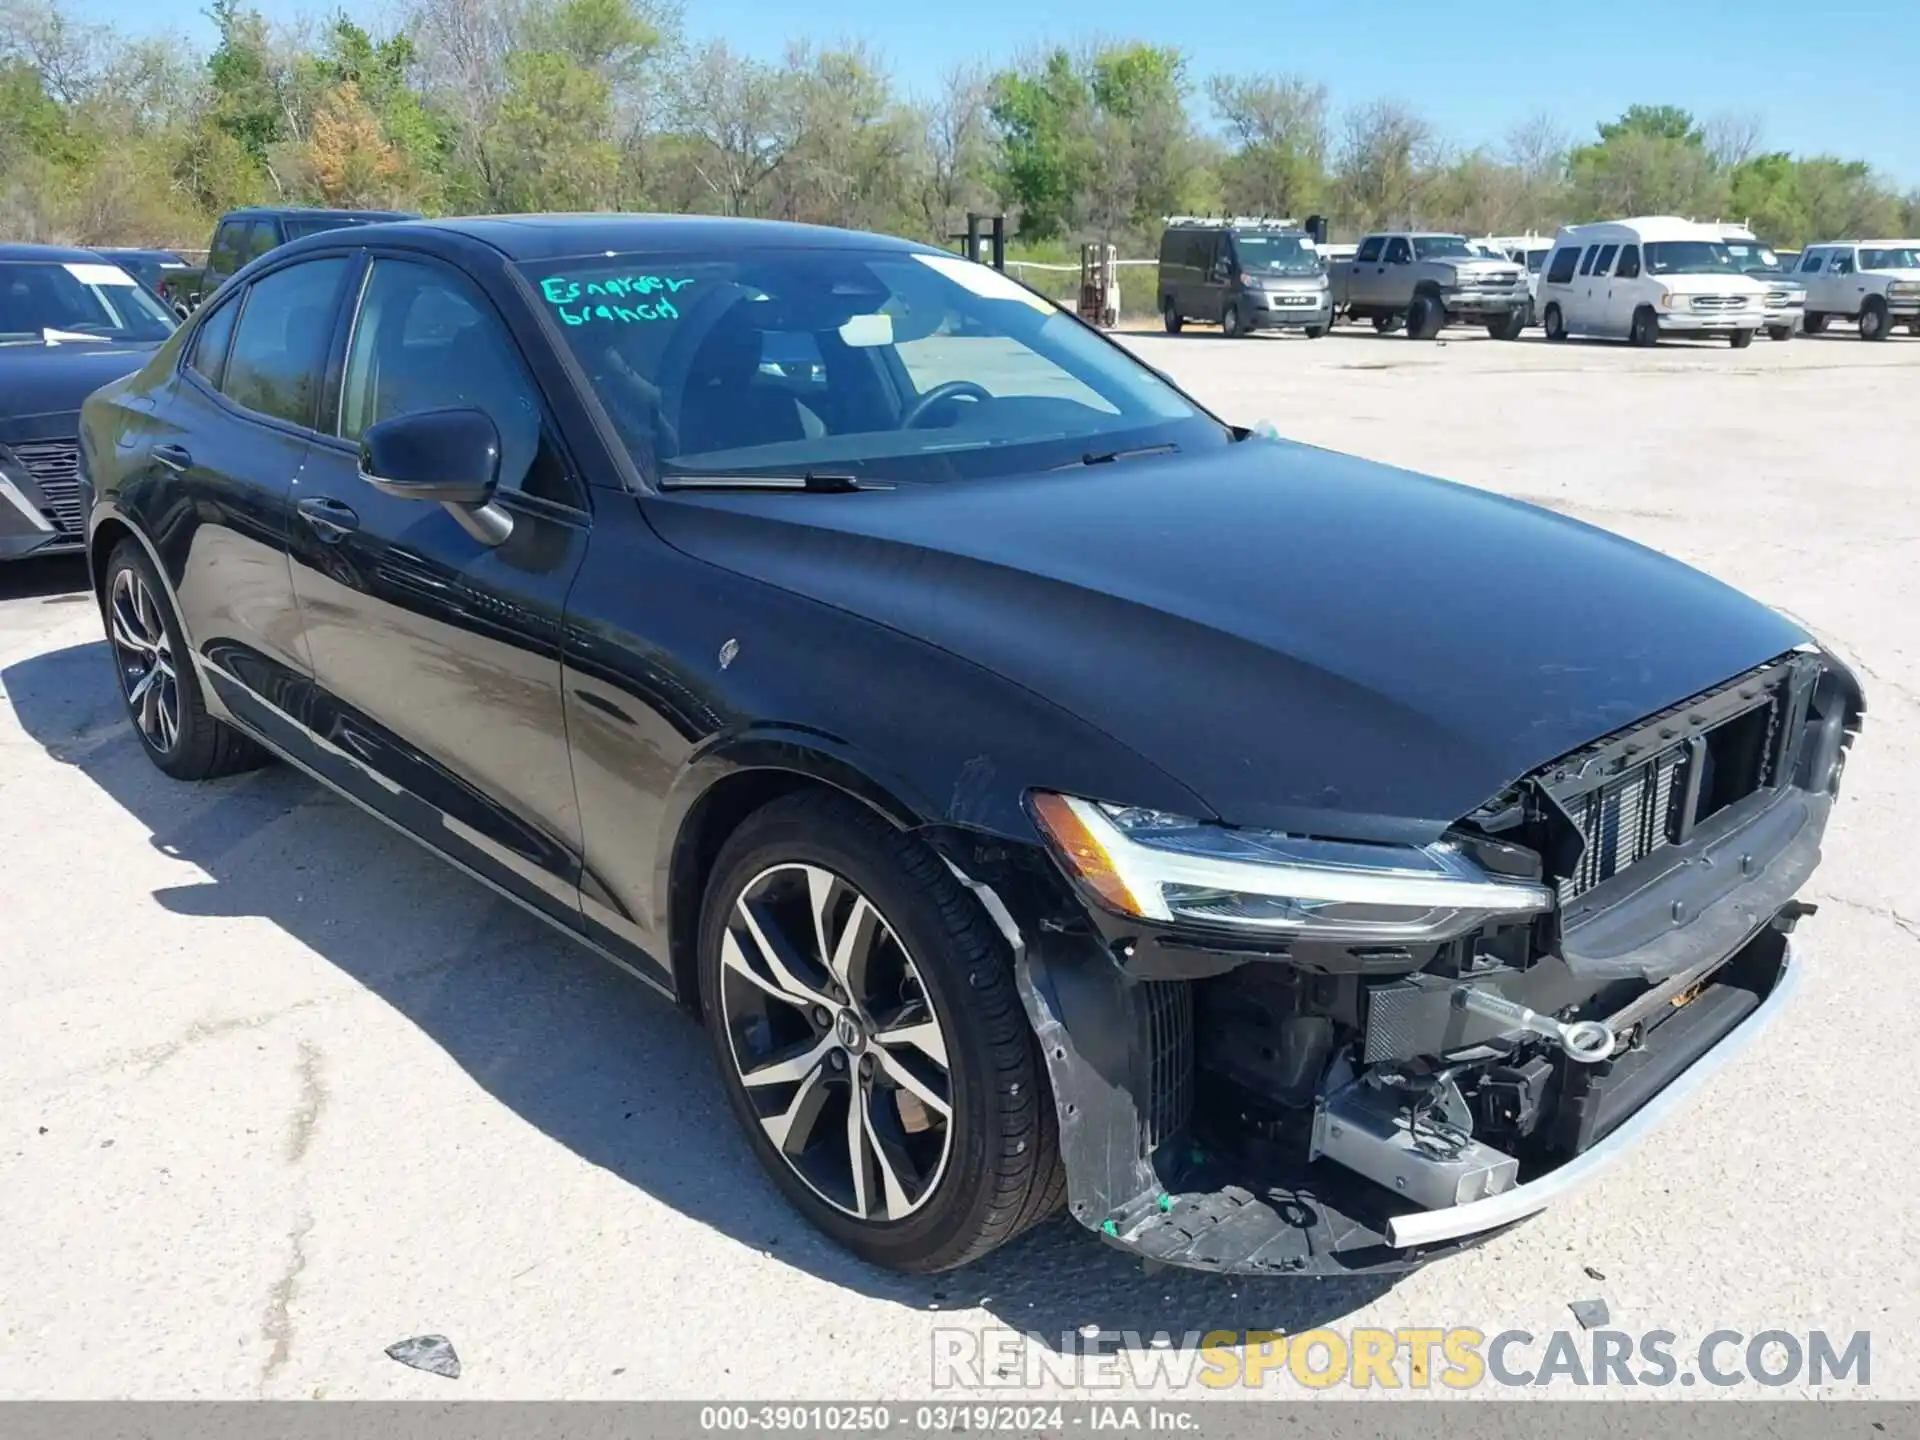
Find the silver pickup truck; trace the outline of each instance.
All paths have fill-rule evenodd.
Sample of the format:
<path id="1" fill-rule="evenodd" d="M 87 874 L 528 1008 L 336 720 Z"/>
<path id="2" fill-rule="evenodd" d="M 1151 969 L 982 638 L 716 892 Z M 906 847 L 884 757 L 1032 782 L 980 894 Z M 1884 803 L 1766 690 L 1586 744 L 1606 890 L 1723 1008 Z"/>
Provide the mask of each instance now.
<path id="1" fill-rule="evenodd" d="M 1390 232 L 1365 236 L 1351 261 L 1334 268 L 1330 276 L 1334 316 L 1371 321 L 1378 332 L 1387 333 L 1404 326 L 1410 339 L 1433 339 L 1446 324 L 1482 323 L 1493 338 L 1516 340 L 1526 324 L 1529 294 L 1525 270 L 1512 262 L 1479 254 L 1463 235 L 1438 233 Z"/>

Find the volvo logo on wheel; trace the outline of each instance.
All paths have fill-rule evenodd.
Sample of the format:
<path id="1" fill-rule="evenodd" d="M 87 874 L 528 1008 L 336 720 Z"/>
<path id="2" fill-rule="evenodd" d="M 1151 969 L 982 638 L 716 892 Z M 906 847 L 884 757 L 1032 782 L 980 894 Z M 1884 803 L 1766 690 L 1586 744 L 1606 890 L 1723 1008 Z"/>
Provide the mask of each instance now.
<path id="1" fill-rule="evenodd" d="M 839 1044 L 850 1052 L 858 1053 L 863 1047 L 865 1042 L 865 1031 L 860 1021 L 853 1011 L 849 1009 L 840 1011 L 835 1023 L 835 1037 Z"/>

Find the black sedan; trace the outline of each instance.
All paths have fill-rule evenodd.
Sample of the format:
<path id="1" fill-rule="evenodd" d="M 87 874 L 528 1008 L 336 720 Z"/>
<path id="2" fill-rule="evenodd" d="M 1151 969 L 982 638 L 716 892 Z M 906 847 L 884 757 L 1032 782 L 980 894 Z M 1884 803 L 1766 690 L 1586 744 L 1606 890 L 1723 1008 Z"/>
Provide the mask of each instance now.
<path id="1" fill-rule="evenodd" d="M 77 460 L 80 404 L 90 392 L 141 367 L 174 329 L 175 316 L 123 269 L 90 251 L 48 246 L 0 244 L 0 562 L 82 548 L 85 530 Z"/>
<path id="2" fill-rule="evenodd" d="M 132 275 L 150 290 L 165 299 L 167 283 L 170 279 L 191 274 L 195 267 L 177 253 L 162 249 L 106 248 L 95 252 Z"/>
<path id="3" fill-rule="evenodd" d="M 965 1264 L 1062 1206 L 1113 1244 L 1184 1266 L 1300 1274 L 1404 1269 L 1532 1214 L 1620 1154 L 1756 1033 L 1793 990 L 1792 929 L 1864 703 L 1853 676 L 1785 617 L 1663 556 L 1543 510 L 1229 426 L 1116 345 L 1002 274 L 937 250 L 868 235 L 710 218 L 510 218 L 374 226 L 301 240 L 254 261 L 138 374 L 90 399 L 83 424 L 92 570 L 126 707 L 153 763 L 188 781 L 283 757 L 665 993 L 703 1021 L 747 1143 L 807 1218 L 872 1262 L 914 1271 Z"/>

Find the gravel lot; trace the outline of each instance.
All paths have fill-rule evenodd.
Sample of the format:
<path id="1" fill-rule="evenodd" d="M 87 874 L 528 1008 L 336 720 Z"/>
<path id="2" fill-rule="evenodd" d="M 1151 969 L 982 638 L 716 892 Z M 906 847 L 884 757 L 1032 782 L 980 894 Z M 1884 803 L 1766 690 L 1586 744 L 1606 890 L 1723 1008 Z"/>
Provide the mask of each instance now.
<path id="1" fill-rule="evenodd" d="M 1920 1398 L 1920 1155 L 1904 1110 L 1916 1030 L 1920 916 L 1906 817 L 1920 816 L 1920 340 L 1865 346 L 1848 335 L 1749 348 L 1504 345 L 1466 333 L 1439 346 L 1346 331 L 1324 340 L 1137 337 L 1138 351 L 1234 419 L 1543 503 L 1682 557 L 1789 611 L 1859 666 L 1871 709 L 1801 935 L 1809 974 L 1796 1007 L 1695 1106 L 1598 1187 L 1490 1244 L 1394 1284 L 1243 1281 L 1140 1269 L 1062 1219 L 960 1275 L 907 1281 L 864 1269 L 805 1230 L 760 1176 L 726 1112 L 698 1032 L 667 1005 L 287 769 L 185 788 L 151 770 L 124 723 L 80 569 L 63 562 L 0 571 L 0 1295 L 0 1397 L 903 1397 L 927 1393 L 934 1326 L 1193 1331 L 1361 1325 L 1573 1329 L 1569 1301 L 1604 1297 L 1621 1329 L 1873 1332 L 1872 1394 Z M 383 1347 L 422 1332 L 451 1336 L 466 1370 L 453 1382 L 394 1364 Z M 1433 576 L 1435 605 L 1453 584 L 1500 584 L 1497 554 L 1481 576 Z"/>

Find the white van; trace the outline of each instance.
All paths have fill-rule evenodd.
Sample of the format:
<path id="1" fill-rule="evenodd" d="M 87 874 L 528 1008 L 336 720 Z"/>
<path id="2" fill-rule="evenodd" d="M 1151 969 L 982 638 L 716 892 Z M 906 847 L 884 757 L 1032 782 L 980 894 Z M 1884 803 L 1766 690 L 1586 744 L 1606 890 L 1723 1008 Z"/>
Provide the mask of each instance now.
<path id="1" fill-rule="evenodd" d="M 1765 316 L 1766 287 L 1743 272 L 1715 227 L 1673 217 L 1642 218 L 1565 227 L 1559 231 L 1538 288 L 1536 305 L 1548 340 L 1577 335 L 1628 339 L 1638 345 L 1654 345 L 1662 335 L 1726 338 L 1735 349 L 1750 345 Z"/>

